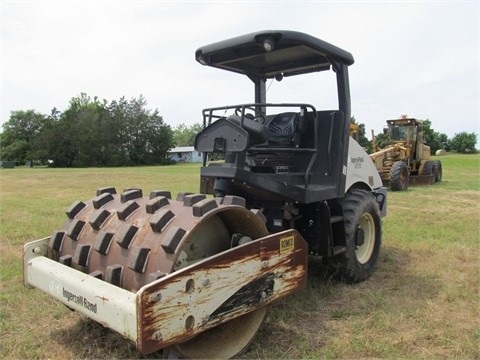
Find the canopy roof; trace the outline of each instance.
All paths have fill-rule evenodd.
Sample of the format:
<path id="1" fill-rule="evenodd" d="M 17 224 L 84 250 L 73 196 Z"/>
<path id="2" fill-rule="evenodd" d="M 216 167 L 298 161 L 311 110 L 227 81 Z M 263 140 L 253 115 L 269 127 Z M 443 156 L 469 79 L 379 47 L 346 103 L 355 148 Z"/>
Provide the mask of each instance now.
<path id="1" fill-rule="evenodd" d="M 331 69 L 330 66 L 336 62 L 352 65 L 354 61 L 352 54 L 327 42 L 300 32 L 280 30 L 276 31 L 260 31 L 210 44 L 197 49 L 195 55 L 198 62 L 205 65 L 239 73 L 256 78 L 271 78 L 277 76 L 288 76 Z"/>

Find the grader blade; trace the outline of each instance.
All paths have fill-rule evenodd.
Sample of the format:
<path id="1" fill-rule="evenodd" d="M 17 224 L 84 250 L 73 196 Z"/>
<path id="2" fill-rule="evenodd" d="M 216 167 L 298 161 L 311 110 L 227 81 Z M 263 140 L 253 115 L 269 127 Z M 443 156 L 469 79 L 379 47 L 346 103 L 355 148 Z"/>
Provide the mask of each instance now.
<path id="1" fill-rule="evenodd" d="M 431 185 L 435 183 L 435 179 L 433 175 L 417 175 L 413 176 L 410 176 L 409 179 L 409 185 L 413 186 L 420 185 Z"/>

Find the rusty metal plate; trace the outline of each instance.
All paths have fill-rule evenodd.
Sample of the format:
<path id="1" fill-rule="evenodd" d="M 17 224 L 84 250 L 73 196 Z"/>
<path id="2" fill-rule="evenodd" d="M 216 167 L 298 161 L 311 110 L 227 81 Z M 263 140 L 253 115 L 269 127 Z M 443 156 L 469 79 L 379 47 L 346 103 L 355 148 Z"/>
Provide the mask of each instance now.
<path id="1" fill-rule="evenodd" d="M 141 288 L 137 294 L 137 347 L 142 353 L 147 354 L 189 339 L 204 331 L 255 310 L 305 287 L 307 279 L 307 264 L 308 260 L 307 243 L 295 229 L 282 232 L 264 237 L 213 256 L 173 273 Z"/>

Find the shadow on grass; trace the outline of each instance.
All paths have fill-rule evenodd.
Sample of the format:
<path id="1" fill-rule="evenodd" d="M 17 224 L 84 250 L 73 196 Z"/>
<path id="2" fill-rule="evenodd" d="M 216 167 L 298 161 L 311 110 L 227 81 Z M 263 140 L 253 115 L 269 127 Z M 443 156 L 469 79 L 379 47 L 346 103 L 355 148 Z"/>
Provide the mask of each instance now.
<path id="1" fill-rule="evenodd" d="M 153 359 L 162 357 L 162 353 L 155 353 L 148 355 L 143 355 L 137 351 L 134 343 L 115 332 L 83 316 L 80 320 L 69 327 L 52 331 L 51 336 L 57 342 L 59 346 L 66 348 L 69 353 L 74 354 L 74 358 L 116 359 Z"/>
<path id="2" fill-rule="evenodd" d="M 367 323 L 378 314 L 392 318 L 399 318 L 413 309 L 425 308 L 426 299 L 434 297 L 438 292 L 441 285 L 437 278 L 416 274 L 410 270 L 411 257 L 407 251 L 392 246 L 383 246 L 374 274 L 367 281 L 351 285 L 328 278 L 324 267 L 320 261 L 312 259 L 309 263 L 309 274 L 308 285 L 306 289 L 271 306 L 268 319 L 252 342 L 248 350 L 242 357 L 252 359 L 274 358 L 279 359 L 306 358 L 324 358 L 355 357 L 355 351 L 348 352 L 349 343 L 345 343 L 342 350 L 335 350 L 338 346 L 335 342 L 341 334 L 350 333 L 359 327 L 363 333 L 372 327 L 372 332 L 377 332 L 376 325 Z"/>

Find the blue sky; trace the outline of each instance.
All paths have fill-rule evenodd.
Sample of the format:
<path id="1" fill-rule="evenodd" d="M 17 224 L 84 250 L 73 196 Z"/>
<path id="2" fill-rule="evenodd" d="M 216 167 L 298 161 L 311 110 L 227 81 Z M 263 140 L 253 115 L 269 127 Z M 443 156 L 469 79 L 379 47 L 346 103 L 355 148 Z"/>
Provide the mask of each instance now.
<path id="1" fill-rule="evenodd" d="M 283 29 L 305 32 L 341 47 L 353 54 L 356 63 L 350 67 L 352 112 L 357 121 L 366 124 L 367 135 L 381 131 L 387 119 L 396 118 L 403 114 L 420 119 L 430 119 L 434 129 L 450 136 L 462 131 L 479 133 L 480 99 L 479 58 L 480 6 L 478 1 L 267 1 L 195 1 L 13 1 L 1 0 L 1 66 L 0 123 L 7 121 L 11 111 L 32 109 L 48 115 L 54 106 L 61 111 L 68 107 L 69 100 L 83 92 L 107 101 L 144 96 L 150 109 L 158 109 L 167 124 L 174 126 L 180 123 L 190 124 L 201 122 L 201 110 L 206 107 L 228 105 L 253 101 L 253 87 L 246 77 L 200 66 L 194 59 L 194 50 L 203 45 L 254 31 Z M 329 96 L 313 89 L 323 80 L 321 76 L 301 76 L 290 84 L 284 81 L 271 84 L 267 100 L 308 102 L 319 106 Z"/>

